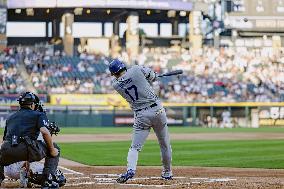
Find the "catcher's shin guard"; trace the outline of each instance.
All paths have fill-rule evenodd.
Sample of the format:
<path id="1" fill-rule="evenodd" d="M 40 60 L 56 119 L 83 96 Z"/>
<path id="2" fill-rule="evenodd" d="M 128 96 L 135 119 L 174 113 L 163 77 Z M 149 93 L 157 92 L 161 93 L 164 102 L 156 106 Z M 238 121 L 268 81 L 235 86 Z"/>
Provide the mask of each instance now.
<path id="1" fill-rule="evenodd" d="M 50 177 L 49 180 L 54 182 L 58 184 L 60 188 L 66 184 L 66 179 L 63 173 L 58 169 L 58 171 L 57 169 L 55 175 L 51 175 L 51 179 Z M 29 181 L 29 183 L 38 184 L 36 185 L 41 185 L 45 182 L 45 178 L 43 174 L 31 173 L 30 174 L 30 175 L 28 179 Z"/>
<path id="2" fill-rule="evenodd" d="M 56 172 L 54 176 L 54 179 L 53 180 L 59 184 L 59 187 L 61 187 L 65 185 L 66 183 L 66 179 L 63 173 L 58 169 L 57 171 L 56 169 Z"/>
<path id="3" fill-rule="evenodd" d="M 45 179 L 43 183 L 41 185 L 41 189 L 59 189 L 59 184 L 54 181 L 53 182 L 53 177 L 51 174 L 47 177 L 48 178 L 44 177 Z"/>

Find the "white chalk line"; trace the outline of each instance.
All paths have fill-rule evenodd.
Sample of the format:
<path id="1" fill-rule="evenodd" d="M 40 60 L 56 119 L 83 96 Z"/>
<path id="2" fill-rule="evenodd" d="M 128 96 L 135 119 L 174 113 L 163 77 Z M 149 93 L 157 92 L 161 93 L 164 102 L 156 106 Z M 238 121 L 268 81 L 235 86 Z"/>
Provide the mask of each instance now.
<path id="1" fill-rule="evenodd" d="M 113 185 L 118 183 L 99 183 L 101 182 L 95 184 L 102 185 Z"/>
<path id="2" fill-rule="evenodd" d="M 71 177 L 67 179 L 70 180 L 74 180 L 87 179 L 92 179 L 89 177 Z"/>
<path id="3" fill-rule="evenodd" d="M 177 184 L 169 185 L 152 185 L 138 184 L 120 184 L 118 185 L 127 186 L 131 186 L 146 187 L 167 187 L 174 186 Z"/>
<path id="4" fill-rule="evenodd" d="M 116 183 L 116 180 L 115 179 L 107 178 L 93 178 L 97 181 L 103 183 Z"/>
<path id="5" fill-rule="evenodd" d="M 189 183 L 169 184 L 164 184 L 156 185 L 150 184 L 152 185 L 138 184 L 130 184 L 132 183 L 126 184 L 120 184 L 116 182 L 114 178 L 92 178 L 96 180 L 97 181 L 84 182 L 69 184 L 67 183 L 65 186 L 67 187 L 85 185 L 91 185 L 95 184 L 102 185 L 112 185 L 116 184 L 124 186 L 128 186 L 145 187 L 154 187 L 158 188 L 167 187 L 171 187 L 185 184 L 189 185 L 196 184 L 209 183 L 218 182 L 222 182 L 235 181 L 238 179 L 226 178 L 190 178 L 188 179 L 195 180 L 203 180 L 201 181 L 194 181 Z M 160 177 L 137 177 L 139 178 L 129 179 L 133 181 L 138 180 L 143 180 L 155 179 L 159 178 L 160 180 Z M 68 180 L 72 180 L 89 179 L 93 179 L 90 177 L 70 177 L 72 178 L 68 178 Z M 73 170 L 65 168 L 63 169 L 67 169 L 69 171 L 73 172 Z M 188 178 L 186 177 L 173 177 L 176 178 Z M 74 171 L 77 174 L 83 174 L 81 173 Z M 102 175 L 108 175 L 106 174 L 99 174 Z M 5 179 L 5 181 L 8 181 L 8 179 Z M 116 174 L 111 174 L 114 175 Z"/>
<path id="6" fill-rule="evenodd" d="M 71 186 L 90 185 L 94 184 L 103 185 L 112 185 L 116 184 L 124 186 L 148 187 L 154 187 L 158 188 L 165 187 L 169 187 L 186 184 L 188 185 L 197 184 L 207 183 L 222 182 L 234 181 L 238 179 L 224 178 L 205 178 L 201 177 L 189 178 L 191 180 L 197 180 L 192 182 L 187 183 L 171 184 L 162 184 L 156 185 L 150 184 L 152 185 L 138 184 L 130 184 L 132 183 L 126 184 L 127 183 L 121 184 L 117 183 L 114 177 L 120 176 L 120 174 L 92 174 L 90 175 L 95 176 L 95 178 L 87 177 L 72 177 L 67 179 L 72 180 L 89 179 L 93 179 L 96 181 L 88 182 L 83 182 L 70 184 L 66 184 L 66 186 Z M 144 180 L 157 179 L 165 180 L 160 177 L 140 177 L 136 178 L 130 179 L 130 181 Z M 61 167 L 69 172 L 73 172 L 70 174 L 77 174 L 82 175 L 84 174 L 67 168 Z M 174 177 L 174 179 L 185 179 L 188 177 Z M 111 178 L 108 177 L 113 177 Z"/>
<path id="7" fill-rule="evenodd" d="M 117 177 L 121 175 L 119 174 L 90 174 L 97 177 L 102 176 L 115 177 Z"/>
<path id="8" fill-rule="evenodd" d="M 65 185 L 66 187 L 73 186 L 88 185 L 97 184 L 99 183 L 93 182 L 83 182 L 81 183 L 67 184 Z"/>
<path id="9" fill-rule="evenodd" d="M 74 174 L 83 175 L 85 174 L 69 169 L 61 166 L 57 166 L 61 169 L 63 169 L 70 172 Z M 66 174 L 65 172 L 64 174 Z"/>
<path id="10" fill-rule="evenodd" d="M 188 185 L 195 184 L 199 184 L 203 182 L 192 181 L 194 182 L 188 183 L 184 183 Z"/>
<path id="11" fill-rule="evenodd" d="M 195 180 L 206 180 L 210 178 L 205 178 L 199 177 L 201 178 L 197 177 L 195 178 L 190 178 L 188 179 Z"/>
<path id="12" fill-rule="evenodd" d="M 96 177 L 106 176 L 109 177 L 117 177 L 121 175 L 119 174 L 90 174 Z M 160 177 L 141 177 L 139 178 L 134 178 L 131 180 L 135 180 L 150 179 L 160 179 L 165 180 Z M 174 177 L 172 178 L 179 179 L 184 179 L 188 177 Z"/>
<path id="13" fill-rule="evenodd" d="M 195 180 L 203 180 L 201 181 L 195 181 L 188 183 L 184 183 L 184 184 L 190 185 L 195 184 L 208 183 L 221 182 L 225 182 L 234 181 L 238 179 L 224 178 L 211 178 L 213 179 L 207 178 L 190 178 L 188 179 Z M 130 186 L 147 187 L 170 187 L 179 185 L 183 185 L 183 183 L 182 183 L 176 184 L 167 184 L 153 185 L 137 184 L 133 184 L 129 183 L 131 184 L 118 184 L 121 185 Z M 103 185 L 113 184 L 117 184 L 113 178 L 95 178 L 100 181 L 99 182 L 98 184 Z M 159 177 L 141 177 L 139 178 L 134 178 L 129 180 L 129 181 L 142 180 L 149 180 L 152 178 L 158 179 L 156 178 L 162 179 Z M 184 179 L 188 177 L 177 177 L 179 178 L 183 178 Z M 174 178 L 176 178 L 175 176 Z M 104 182 L 101 182 L 102 181 Z"/>
<path id="14" fill-rule="evenodd" d="M 203 181 L 206 182 L 210 183 L 213 182 L 223 182 L 236 181 L 237 179 L 223 178 L 219 179 L 210 179 L 207 181 Z"/>
<path id="15" fill-rule="evenodd" d="M 139 180 L 166 180 L 160 177 L 139 177 L 141 178 L 137 177 L 139 178 L 135 178 L 129 179 L 134 181 Z M 173 177 L 173 181 L 175 179 L 184 179 L 187 177 Z"/>

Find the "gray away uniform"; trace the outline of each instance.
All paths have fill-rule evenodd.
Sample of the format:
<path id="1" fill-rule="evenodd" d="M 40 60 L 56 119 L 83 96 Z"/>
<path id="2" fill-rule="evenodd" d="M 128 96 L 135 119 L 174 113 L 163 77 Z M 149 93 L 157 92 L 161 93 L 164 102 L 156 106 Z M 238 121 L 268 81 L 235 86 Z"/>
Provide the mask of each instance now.
<path id="1" fill-rule="evenodd" d="M 134 66 L 129 69 L 119 78 L 113 80 L 112 84 L 114 88 L 121 96 L 127 100 L 131 107 L 134 112 L 134 123 L 133 128 L 132 143 L 128 153 L 127 162 L 127 169 L 137 170 L 136 169 L 138 158 L 138 152 L 141 151 L 143 145 L 146 139 L 150 132 L 151 127 L 152 127 L 158 139 L 160 147 L 162 159 L 163 167 L 164 171 L 171 171 L 171 161 L 172 155 L 169 136 L 167 123 L 167 119 L 165 111 L 159 99 L 155 93 L 149 82 L 154 81 L 156 77 L 156 73 L 153 71 L 151 69 L 139 66 Z"/>

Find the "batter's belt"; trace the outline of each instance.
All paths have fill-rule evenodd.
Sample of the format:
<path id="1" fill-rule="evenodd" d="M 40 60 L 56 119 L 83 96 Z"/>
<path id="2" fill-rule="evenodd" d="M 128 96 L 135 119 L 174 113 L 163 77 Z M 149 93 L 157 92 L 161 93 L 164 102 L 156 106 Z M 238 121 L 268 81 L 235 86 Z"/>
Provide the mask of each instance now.
<path id="1" fill-rule="evenodd" d="M 150 108 L 156 107 L 158 105 L 155 103 L 153 104 L 148 107 L 142 108 L 134 111 L 136 112 L 143 111 L 141 110 L 146 110 Z"/>

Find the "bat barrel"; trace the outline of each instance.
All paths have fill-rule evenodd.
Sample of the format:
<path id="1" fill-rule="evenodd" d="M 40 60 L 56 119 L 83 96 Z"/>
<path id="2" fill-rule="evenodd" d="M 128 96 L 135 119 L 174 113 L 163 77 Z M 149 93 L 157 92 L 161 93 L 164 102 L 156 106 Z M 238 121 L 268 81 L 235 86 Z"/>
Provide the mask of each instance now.
<path id="1" fill-rule="evenodd" d="M 184 72 L 181 70 L 174 70 L 176 71 L 172 71 L 158 76 L 159 77 L 170 76 L 182 74 Z"/>

